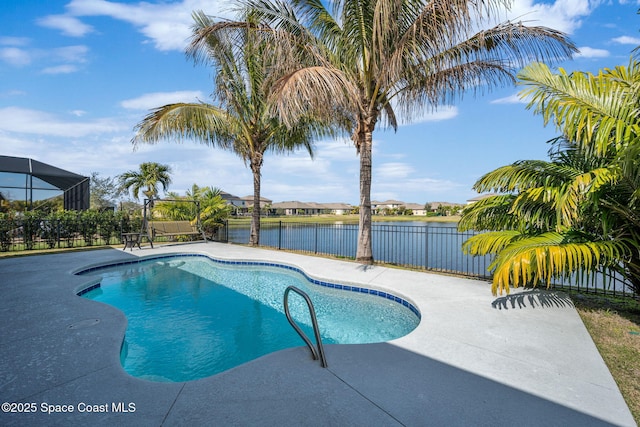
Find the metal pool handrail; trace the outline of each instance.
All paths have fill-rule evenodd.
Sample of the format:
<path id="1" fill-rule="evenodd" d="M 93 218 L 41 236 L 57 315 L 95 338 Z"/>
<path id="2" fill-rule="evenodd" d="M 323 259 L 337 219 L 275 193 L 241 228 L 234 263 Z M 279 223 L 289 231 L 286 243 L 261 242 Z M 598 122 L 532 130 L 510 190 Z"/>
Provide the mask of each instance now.
<path id="1" fill-rule="evenodd" d="M 305 342 L 311 351 L 314 360 L 320 359 L 321 365 L 323 368 L 327 368 L 327 364 L 323 346 L 318 326 L 314 307 L 310 298 L 305 292 L 294 286 L 290 286 L 285 289 L 284 296 L 284 306 L 286 317 L 291 325 Z M 317 351 L 309 339 L 295 322 L 292 318 L 289 310 L 288 297 L 291 290 L 303 297 L 309 309 L 310 314 L 317 346 Z"/>

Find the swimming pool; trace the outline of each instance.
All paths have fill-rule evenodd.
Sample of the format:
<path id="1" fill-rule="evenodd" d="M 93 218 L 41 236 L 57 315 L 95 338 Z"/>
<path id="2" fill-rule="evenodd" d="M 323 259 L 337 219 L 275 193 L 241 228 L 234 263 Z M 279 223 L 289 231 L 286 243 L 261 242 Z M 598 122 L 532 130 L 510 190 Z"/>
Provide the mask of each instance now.
<path id="1" fill-rule="evenodd" d="M 287 286 L 295 286 L 308 293 L 315 307 L 323 343 L 356 344 L 388 341 L 406 335 L 418 325 L 420 318 L 418 310 L 406 300 L 384 292 L 354 286 L 329 283 L 310 278 L 297 268 L 268 263 L 219 261 L 202 255 L 182 254 L 130 261 L 111 266 L 89 268 L 78 274 L 101 275 L 100 285 L 91 287 L 79 293 L 83 297 L 115 306 L 125 313 L 128 325 L 121 351 L 121 360 L 124 370 L 134 376 L 157 381 L 186 381 L 210 376 L 278 350 L 305 344 L 288 323 L 284 314 L 283 295 Z M 293 294 L 289 298 L 291 314 L 309 337 L 314 337 L 308 310 L 302 298 Z"/>

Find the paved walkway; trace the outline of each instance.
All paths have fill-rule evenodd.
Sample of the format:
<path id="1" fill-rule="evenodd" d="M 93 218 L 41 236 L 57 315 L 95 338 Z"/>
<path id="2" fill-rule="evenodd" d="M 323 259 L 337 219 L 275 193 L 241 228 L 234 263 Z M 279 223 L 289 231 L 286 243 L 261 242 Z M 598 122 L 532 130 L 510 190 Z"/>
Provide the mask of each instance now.
<path id="1" fill-rule="evenodd" d="M 536 291 L 517 292 L 508 297 L 493 297 L 486 282 L 325 259 L 217 243 L 194 244 L 128 251 L 114 249 L 0 259 L 0 402 L 19 402 L 9 408 L 29 413 L 0 413 L 0 425 L 171 426 L 175 425 L 380 426 L 547 426 L 636 425 L 615 383 L 569 299 L 561 294 Z M 171 252 L 202 252 L 220 259 L 270 260 L 298 266 L 311 276 L 335 282 L 362 284 L 369 288 L 392 291 L 414 303 L 422 313 L 422 323 L 409 335 L 389 343 L 326 346 L 329 369 L 322 369 L 304 346 L 281 351 L 206 379 L 182 383 L 156 383 L 131 377 L 120 368 L 119 350 L 127 324 L 123 313 L 112 307 L 77 297 L 75 293 L 87 285 L 88 276 L 74 276 L 72 272 L 86 265 Z M 74 412 L 44 413 L 45 409 Z"/>

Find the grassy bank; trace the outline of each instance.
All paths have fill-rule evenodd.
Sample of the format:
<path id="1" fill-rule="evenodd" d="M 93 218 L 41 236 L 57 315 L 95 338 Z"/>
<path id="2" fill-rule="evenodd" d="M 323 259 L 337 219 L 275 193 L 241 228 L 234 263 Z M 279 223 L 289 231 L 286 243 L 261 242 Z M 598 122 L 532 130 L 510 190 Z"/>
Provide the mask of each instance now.
<path id="1" fill-rule="evenodd" d="M 630 298 L 618 299 L 592 295 L 573 294 L 572 298 L 578 312 L 617 384 L 638 425 L 640 425 L 640 353 L 640 302 Z"/>

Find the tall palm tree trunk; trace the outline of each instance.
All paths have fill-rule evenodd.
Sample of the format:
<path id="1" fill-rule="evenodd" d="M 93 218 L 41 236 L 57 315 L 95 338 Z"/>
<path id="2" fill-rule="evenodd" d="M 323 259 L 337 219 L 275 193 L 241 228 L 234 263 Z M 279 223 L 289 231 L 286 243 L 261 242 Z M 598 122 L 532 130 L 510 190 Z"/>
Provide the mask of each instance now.
<path id="1" fill-rule="evenodd" d="M 360 157 L 360 197 L 359 220 L 358 237 L 356 257 L 356 261 L 361 263 L 372 264 L 373 262 L 371 231 L 372 222 L 371 203 L 372 159 L 372 131 L 365 130 L 358 135 L 358 146 Z"/>
<path id="2" fill-rule="evenodd" d="M 260 228 L 260 219 L 261 215 L 260 204 L 261 180 L 261 173 L 262 157 L 258 158 L 252 158 L 250 167 L 253 175 L 253 186 L 254 190 L 253 195 L 253 206 L 251 226 L 250 239 L 249 244 L 252 246 L 259 246 Z"/>

